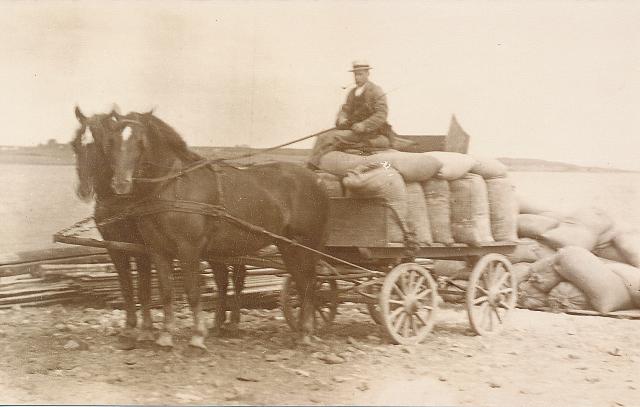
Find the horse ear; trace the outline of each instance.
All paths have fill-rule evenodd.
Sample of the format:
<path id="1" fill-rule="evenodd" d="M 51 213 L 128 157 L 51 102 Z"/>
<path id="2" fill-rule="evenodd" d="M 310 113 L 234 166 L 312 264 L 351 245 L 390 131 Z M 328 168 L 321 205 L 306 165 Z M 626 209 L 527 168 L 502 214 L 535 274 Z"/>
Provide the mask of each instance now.
<path id="1" fill-rule="evenodd" d="M 110 113 L 111 116 L 117 120 L 120 120 L 123 116 L 121 113 L 119 106 L 115 103 L 114 102 L 112 109 L 112 110 Z"/>
<path id="2" fill-rule="evenodd" d="M 81 111 L 79 107 L 79 106 L 76 105 L 75 108 L 75 115 L 78 120 L 80 123 L 84 123 L 86 121 L 86 117 Z"/>

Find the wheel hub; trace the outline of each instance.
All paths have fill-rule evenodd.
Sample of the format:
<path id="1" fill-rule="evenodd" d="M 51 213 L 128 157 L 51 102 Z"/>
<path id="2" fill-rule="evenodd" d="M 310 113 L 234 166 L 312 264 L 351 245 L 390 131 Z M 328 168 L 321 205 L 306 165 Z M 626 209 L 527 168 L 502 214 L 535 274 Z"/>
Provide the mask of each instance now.
<path id="1" fill-rule="evenodd" d="M 413 314 L 417 311 L 418 307 L 418 303 L 417 299 L 415 295 L 407 295 L 405 298 L 403 306 L 407 314 Z"/>
<path id="2" fill-rule="evenodd" d="M 490 287 L 487 294 L 489 304 L 494 307 L 498 306 L 500 302 L 504 300 L 504 294 L 500 293 L 499 291 L 499 287 Z"/>

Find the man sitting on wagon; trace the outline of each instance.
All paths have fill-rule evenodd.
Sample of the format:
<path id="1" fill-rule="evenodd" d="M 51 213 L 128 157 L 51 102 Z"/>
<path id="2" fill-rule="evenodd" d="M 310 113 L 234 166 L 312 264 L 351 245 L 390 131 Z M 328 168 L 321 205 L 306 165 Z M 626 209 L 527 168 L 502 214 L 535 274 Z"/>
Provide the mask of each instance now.
<path id="1" fill-rule="evenodd" d="M 336 123 L 336 128 L 319 136 L 312 150 L 307 166 L 312 169 L 318 169 L 321 156 L 331 151 L 356 150 L 367 152 L 391 148 L 394 143 L 394 134 L 390 126 L 387 122 L 387 115 L 388 111 L 386 95 L 380 87 L 369 80 L 370 65 L 364 61 L 354 61 L 352 70 L 356 86 L 349 93 L 337 116 Z"/>

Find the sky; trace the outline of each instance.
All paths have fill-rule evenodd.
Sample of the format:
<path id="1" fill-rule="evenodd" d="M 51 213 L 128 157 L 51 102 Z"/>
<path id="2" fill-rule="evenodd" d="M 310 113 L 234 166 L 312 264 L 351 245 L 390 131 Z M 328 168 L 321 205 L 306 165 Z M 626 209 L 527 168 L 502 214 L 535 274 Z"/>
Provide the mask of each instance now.
<path id="1" fill-rule="evenodd" d="M 0 66 L 0 110 L 5 118 L 0 128 L 0 145 L 35 145 L 54 138 L 63 143 L 70 140 L 78 124 L 72 111 L 77 104 L 86 115 L 110 110 L 115 102 L 122 112 L 151 110 L 177 130 L 190 145 L 270 147 L 329 128 L 354 79 L 348 69 L 354 59 L 366 59 L 373 67 L 370 78 L 387 92 L 390 122 L 398 134 L 446 134 L 452 114 L 471 137 L 470 153 L 484 156 L 537 158 L 579 164 L 640 170 L 640 1 L 398 1 L 394 2 L 334 1 L 120 1 L 8 1 L 0 2 L 0 50 L 3 60 Z M 311 140 L 293 146 L 310 148 Z"/>

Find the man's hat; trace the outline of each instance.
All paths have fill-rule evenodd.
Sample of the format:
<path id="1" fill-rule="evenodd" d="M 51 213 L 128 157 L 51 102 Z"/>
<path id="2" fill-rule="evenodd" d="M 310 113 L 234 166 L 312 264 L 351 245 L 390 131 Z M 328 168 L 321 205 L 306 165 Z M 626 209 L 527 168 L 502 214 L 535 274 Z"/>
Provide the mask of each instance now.
<path id="1" fill-rule="evenodd" d="M 367 62 L 363 60 L 356 60 L 352 62 L 353 70 L 349 70 L 349 72 L 352 72 L 364 70 L 368 70 L 372 69 L 368 62 Z"/>

